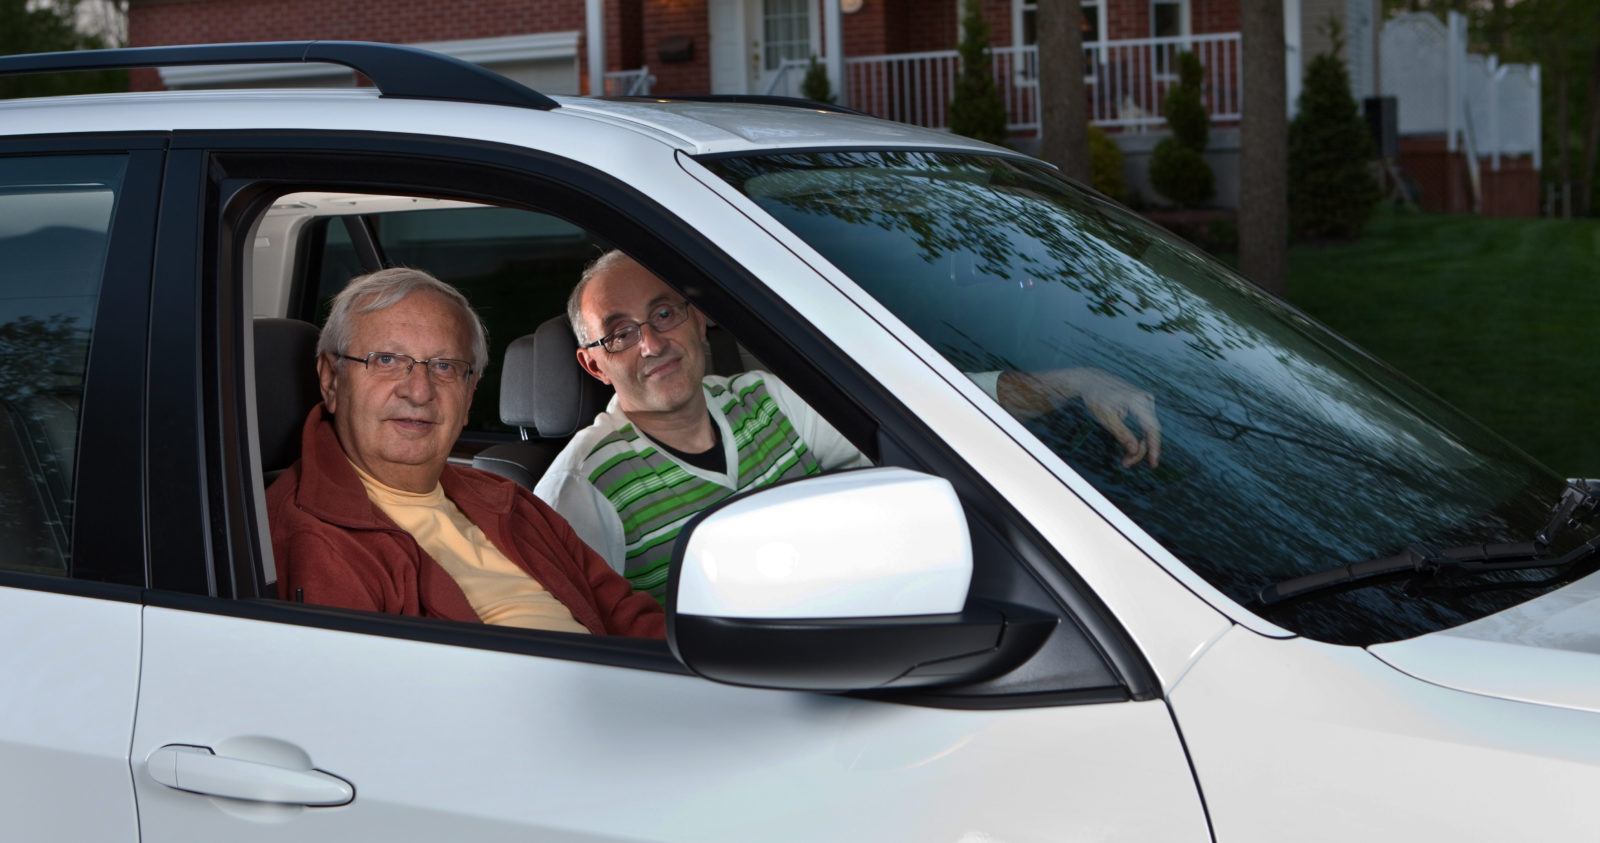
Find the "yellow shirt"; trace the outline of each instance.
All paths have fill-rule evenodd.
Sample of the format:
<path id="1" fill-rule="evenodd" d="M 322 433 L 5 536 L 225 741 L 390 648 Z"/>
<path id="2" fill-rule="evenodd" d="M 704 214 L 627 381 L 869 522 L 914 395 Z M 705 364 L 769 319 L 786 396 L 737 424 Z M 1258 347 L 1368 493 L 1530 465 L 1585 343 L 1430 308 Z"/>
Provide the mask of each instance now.
<path id="1" fill-rule="evenodd" d="M 485 623 L 548 630 L 583 633 L 589 631 L 574 619 L 570 611 L 536 580 L 497 549 L 488 538 L 445 494 L 439 484 L 429 493 L 415 493 L 387 487 L 353 464 L 366 489 L 369 499 L 415 539 L 423 550 L 435 559 L 461 587 L 473 609 Z"/>

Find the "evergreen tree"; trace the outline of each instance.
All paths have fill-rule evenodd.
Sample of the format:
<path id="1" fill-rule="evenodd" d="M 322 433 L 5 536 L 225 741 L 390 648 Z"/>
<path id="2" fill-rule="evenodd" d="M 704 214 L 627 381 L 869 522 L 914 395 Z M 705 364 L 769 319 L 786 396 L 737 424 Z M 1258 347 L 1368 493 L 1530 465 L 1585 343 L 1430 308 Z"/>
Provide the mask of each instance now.
<path id="1" fill-rule="evenodd" d="M 1123 171 L 1124 155 L 1122 149 L 1111 136 L 1099 127 L 1089 124 L 1087 134 L 1089 143 L 1092 180 L 1094 189 L 1115 200 L 1123 201 L 1127 191 L 1126 181 Z"/>
<path id="2" fill-rule="evenodd" d="M 990 48 L 990 27 L 983 17 L 979 0 L 963 0 L 962 39 L 958 47 L 961 66 L 955 83 L 953 98 L 949 105 L 949 124 L 954 133 L 985 142 L 999 144 L 1005 141 L 1007 116 L 1004 105 L 993 78 Z"/>
<path id="3" fill-rule="evenodd" d="M 0 55 L 92 49 L 110 46 L 101 37 L 80 32 L 76 27 L 78 0 L 57 0 L 52 3 L 31 3 L 27 0 L 0 0 Z M 0 76 L 0 99 L 127 90 L 127 71 L 93 71 L 89 72 Z"/>
<path id="4" fill-rule="evenodd" d="M 1169 89 L 1164 102 L 1165 115 L 1172 134 L 1158 143 L 1152 153 L 1149 173 L 1152 187 L 1179 206 L 1192 207 L 1202 205 L 1214 195 L 1214 176 L 1203 155 L 1209 141 L 1209 117 L 1202 98 L 1203 65 L 1193 52 L 1184 52 L 1177 55 L 1179 82 Z"/>
<path id="5" fill-rule="evenodd" d="M 803 98 L 817 102 L 831 103 L 835 101 L 826 69 L 813 54 L 810 59 L 807 71 L 802 81 L 800 92 Z"/>
<path id="6" fill-rule="evenodd" d="M 1343 48 L 1337 21 L 1330 21 L 1331 51 L 1317 55 L 1308 66 L 1296 116 L 1289 126 L 1289 195 L 1291 230 L 1297 235 L 1309 237 L 1357 238 L 1382 194 L 1369 165 L 1376 152 L 1366 123 L 1351 92 L 1347 69 L 1338 54 Z"/>

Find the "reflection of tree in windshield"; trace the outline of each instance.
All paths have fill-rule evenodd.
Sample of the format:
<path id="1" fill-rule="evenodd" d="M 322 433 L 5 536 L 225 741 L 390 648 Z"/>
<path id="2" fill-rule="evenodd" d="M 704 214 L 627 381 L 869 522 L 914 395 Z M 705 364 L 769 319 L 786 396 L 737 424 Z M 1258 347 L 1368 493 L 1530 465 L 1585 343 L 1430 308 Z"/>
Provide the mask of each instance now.
<path id="1" fill-rule="evenodd" d="M 720 159 L 707 162 L 850 276 L 964 372 L 1098 367 L 1155 394 L 1164 435 L 1161 468 L 1122 470 L 1114 443 L 1087 415 L 1070 408 L 1028 423 L 1031 431 L 1177 556 L 1225 593 L 1246 604 L 1269 582 L 1397 551 L 1411 542 L 1525 541 L 1560 487 L 1520 457 L 1405 383 L 1175 240 L 1027 163 L 997 158 L 902 152 L 804 154 Z M 1502 596 L 1418 601 L 1395 588 L 1355 591 L 1284 611 L 1306 635 L 1349 641 L 1406 635 L 1450 625 L 1509 604 Z M 1388 625 L 1373 633 L 1374 615 Z M 1535 478 L 1546 487 L 1529 495 Z"/>

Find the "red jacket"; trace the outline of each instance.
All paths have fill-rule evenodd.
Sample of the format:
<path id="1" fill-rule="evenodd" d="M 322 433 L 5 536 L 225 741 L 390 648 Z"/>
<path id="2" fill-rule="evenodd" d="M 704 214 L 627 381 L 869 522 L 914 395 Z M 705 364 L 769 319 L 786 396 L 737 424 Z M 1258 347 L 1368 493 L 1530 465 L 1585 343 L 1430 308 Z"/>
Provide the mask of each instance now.
<path id="1" fill-rule="evenodd" d="M 362 482 L 340 448 L 330 416 L 320 404 L 309 414 L 302 433 L 302 457 L 266 492 L 280 598 L 376 612 L 478 622 L 479 618 L 455 580 L 404 531 L 369 500 Z M 646 593 L 636 592 L 572 531 L 563 518 L 529 492 L 507 479 L 479 470 L 445 466 L 440 481 L 446 494 L 511 561 L 523 568 L 571 611 L 575 619 L 593 633 L 664 638 L 664 617 L 658 603 Z"/>

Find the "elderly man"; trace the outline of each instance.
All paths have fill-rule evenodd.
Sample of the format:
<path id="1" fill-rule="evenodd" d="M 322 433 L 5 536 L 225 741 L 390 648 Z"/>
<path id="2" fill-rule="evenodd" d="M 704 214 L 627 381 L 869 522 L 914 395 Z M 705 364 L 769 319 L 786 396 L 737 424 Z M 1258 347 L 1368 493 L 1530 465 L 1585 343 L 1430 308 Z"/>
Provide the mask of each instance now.
<path id="1" fill-rule="evenodd" d="M 303 430 L 301 459 L 268 490 L 269 518 L 282 598 L 363 610 L 582 633 L 662 637 L 665 625 L 658 603 L 632 589 L 545 504 L 511 482 L 486 473 L 447 465 L 447 458 L 466 421 L 478 374 L 488 360 L 483 324 L 457 290 L 416 269 L 388 269 L 354 279 L 335 299 L 319 341 L 317 367 L 324 402 L 310 413 Z"/>
<path id="2" fill-rule="evenodd" d="M 534 490 L 569 521 L 578 534 L 639 589 L 663 597 L 674 540 L 685 521 L 703 509 L 736 493 L 806 474 L 870 464 L 858 450 L 772 374 L 755 370 L 729 378 L 706 375 L 706 319 L 664 282 L 624 253 L 612 250 L 589 266 L 568 299 L 568 315 L 579 343 L 578 362 L 589 373 L 617 391 L 607 410 L 568 444 Z M 1159 459 L 1160 435 L 1151 395 L 1097 369 L 1076 369 L 1036 374 L 990 373 L 973 375 L 975 380 L 1016 414 L 1034 414 L 1078 397 L 1125 448 L 1125 467 L 1143 460 L 1153 467 Z M 1139 420 L 1144 437 L 1135 436 L 1122 421 L 1130 415 Z"/>

